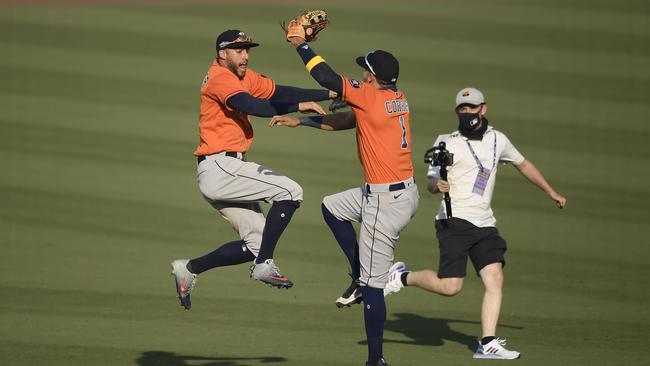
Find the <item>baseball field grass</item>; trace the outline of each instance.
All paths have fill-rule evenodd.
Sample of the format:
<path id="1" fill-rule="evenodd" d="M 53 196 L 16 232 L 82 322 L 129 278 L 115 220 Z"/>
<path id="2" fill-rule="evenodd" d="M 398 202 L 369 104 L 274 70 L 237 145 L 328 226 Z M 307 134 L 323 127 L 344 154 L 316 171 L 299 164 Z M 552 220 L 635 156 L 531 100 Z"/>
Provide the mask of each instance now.
<path id="1" fill-rule="evenodd" d="M 472 84 L 486 92 L 491 123 L 508 135 L 524 156 L 536 163 L 554 187 L 569 199 L 565 210 L 557 210 L 551 200 L 508 165 L 500 168 L 493 205 L 501 234 L 508 240 L 505 293 L 498 335 L 509 339 L 509 348 L 523 352 L 519 365 L 645 365 L 650 321 L 650 6 L 646 0 L 465 1 L 335 2 L 312 3 L 247 1 L 197 4 L 112 4 L 108 1 L 0 5 L 0 365 L 277 366 L 363 365 L 366 355 L 361 307 L 337 309 L 333 302 L 349 284 L 346 261 L 319 214 L 322 196 L 363 184 L 353 131 L 328 133 L 306 128 L 267 128 L 267 119 L 253 117 L 256 139 L 248 158 L 284 173 L 304 186 L 305 200 L 276 249 L 276 262 L 296 284 L 291 290 L 273 290 L 249 279 L 247 265 L 219 269 L 202 274 L 193 293 L 193 310 L 183 311 L 176 300 L 169 261 L 198 256 L 237 236 L 202 198 L 196 186 L 193 151 L 197 143 L 198 89 L 212 58 L 215 36 L 229 27 L 243 29 L 262 45 L 251 53 L 250 67 L 282 84 L 316 87 L 292 47 L 285 42 L 277 22 L 309 8 L 325 8 L 333 21 L 313 47 L 340 73 L 361 77 L 353 58 L 375 48 L 393 52 L 401 62 L 399 86 L 410 99 L 414 160 L 421 197 L 418 212 L 399 240 L 395 255 L 413 269 L 438 268 L 438 252 L 432 220 L 440 198 L 425 192 L 426 168 L 421 157 L 437 135 L 455 130 L 454 95 L 461 88 Z M 482 286 L 470 268 L 463 293 L 448 299 L 410 288 L 388 298 L 385 355 L 392 366 L 461 365 L 496 362 L 471 359 L 480 328 L 479 314 Z"/>

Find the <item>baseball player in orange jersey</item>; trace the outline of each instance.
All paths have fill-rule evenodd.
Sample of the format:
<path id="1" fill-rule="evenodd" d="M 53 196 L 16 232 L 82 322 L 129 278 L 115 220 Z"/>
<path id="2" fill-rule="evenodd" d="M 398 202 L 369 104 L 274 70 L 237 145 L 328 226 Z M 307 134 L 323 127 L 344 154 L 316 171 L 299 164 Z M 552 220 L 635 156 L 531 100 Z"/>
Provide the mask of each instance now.
<path id="1" fill-rule="evenodd" d="M 325 90 L 303 89 L 277 85 L 270 79 L 248 68 L 250 48 L 258 46 L 249 36 L 238 30 L 228 30 L 219 35 L 216 46 L 217 58 L 210 67 L 203 81 L 200 94 L 201 100 L 199 127 L 200 143 L 194 154 L 198 159 L 197 180 L 202 195 L 236 230 L 242 239 L 224 244 L 212 252 L 192 260 L 180 259 L 172 262 L 172 274 L 175 279 L 178 298 L 185 309 L 191 308 L 190 293 L 195 284 L 197 275 L 212 268 L 255 261 L 250 269 L 251 277 L 273 286 L 289 288 L 294 284 L 281 274 L 273 260 L 273 252 L 279 238 L 303 199 L 303 190 L 296 182 L 277 172 L 247 160 L 245 155 L 253 142 L 253 131 L 248 115 L 267 117 L 298 111 L 312 111 L 323 114 L 324 110 L 314 101 L 334 98 L 336 93 Z M 265 219 L 259 202 L 267 202 L 272 204 Z"/>
<path id="2" fill-rule="evenodd" d="M 378 366 L 387 365 L 383 357 L 383 330 L 386 317 L 386 309 L 383 292 L 393 260 L 394 247 L 401 231 L 405 228 L 417 209 L 419 194 L 413 178 L 408 103 L 402 91 L 398 90 L 396 84 L 399 73 L 399 64 L 393 55 L 385 51 L 372 51 L 355 60 L 364 70 L 363 82 L 339 75 L 299 37 L 289 37 L 290 41 L 296 48 L 313 78 L 322 86 L 339 94 L 352 107 L 352 112 L 338 113 L 324 116 L 295 118 L 286 116 L 275 116 L 270 123 L 271 127 L 278 125 L 291 127 L 305 125 L 329 131 L 355 128 L 359 159 L 364 170 L 365 185 L 324 197 L 322 207 L 324 218 L 347 257 L 352 269 L 353 283 L 335 303 L 340 307 L 364 301 L 364 315 L 368 347 L 367 366 Z M 352 221 L 361 223 L 358 243 Z"/>

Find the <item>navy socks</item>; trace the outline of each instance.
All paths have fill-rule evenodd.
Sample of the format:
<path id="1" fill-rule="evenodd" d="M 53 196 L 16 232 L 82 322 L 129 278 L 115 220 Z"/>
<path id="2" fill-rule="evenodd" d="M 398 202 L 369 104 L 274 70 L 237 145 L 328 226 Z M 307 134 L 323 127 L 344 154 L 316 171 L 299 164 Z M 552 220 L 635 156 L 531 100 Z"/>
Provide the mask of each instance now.
<path id="1" fill-rule="evenodd" d="M 274 258 L 273 257 L 274 250 L 280 237 L 285 229 L 288 225 L 296 209 L 300 206 L 300 201 L 295 201 L 286 200 L 284 201 L 275 201 L 269 210 L 266 218 L 265 227 L 263 232 L 261 245 L 259 253 L 255 263 L 261 263 L 268 259 Z"/>
<path id="2" fill-rule="evenodd" d="M 215 250 L 201 257 L 190 260 L 187 266 L 187 269 L 194 274 L 199 274 L 203 272 L 216 267 L 234 265 L 249 262 L 255 259 L 255 257 L 248 249 L 243 240 L 226 243 Z"/>
<path id="3" fill-rule="evenodd" d="M 363 296 L 364 308 L 364 316 L 368 347 L 368 362 L 372 365 L 378 361 L 383 357 L 383 337 L 384 325 L 386 318 L 386 307 L 383 293 L 383 289 L 367 287 L 360 287 Z"/>
<path id="4" fill-rule="evenodd" d="M 338 220 L 326 207 L 323 203 L 321 207 L 324 219 L 334 235 L 339 245 L 345 254 L 350 264 L 352 275 L 357 280 L 360 276 L 359 249 L 358 243 L 356 237 L 356 233 L 351 223 L 352 222 Z"/>

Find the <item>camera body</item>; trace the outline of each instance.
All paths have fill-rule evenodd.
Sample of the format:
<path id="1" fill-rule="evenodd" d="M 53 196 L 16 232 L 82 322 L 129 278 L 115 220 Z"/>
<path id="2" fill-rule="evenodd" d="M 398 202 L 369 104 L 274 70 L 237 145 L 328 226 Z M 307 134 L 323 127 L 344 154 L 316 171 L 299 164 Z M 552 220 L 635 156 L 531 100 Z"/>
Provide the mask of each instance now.
<path id="1" fill-rule="evenodd" d="M 440 179 L 447 181 L 447 167 L 453 164 L 453 154 L 446 150 L 446 142 L 440 142 L 439 144 L 426 151 L 424 157 L 424 162 L 431 165 L 440 167 Z M 452 213 L 451 198 L 449 192 L 444 192 L 443 197 L 445 205 L 447 219 L 453 218 Z M 447 225 L 447 220 L 443 220 L 443 225 Z"/>
<path id="2" fill-rule="evenodd" d="M 432 148 L 426 151 L 424 157 L 424 163 L 430 164 L 434 166 L 445 167 L 453 165 L 453 153 L 449 152 L 446 148 L 446 142 L 440 142 L 439 145 Z"/>

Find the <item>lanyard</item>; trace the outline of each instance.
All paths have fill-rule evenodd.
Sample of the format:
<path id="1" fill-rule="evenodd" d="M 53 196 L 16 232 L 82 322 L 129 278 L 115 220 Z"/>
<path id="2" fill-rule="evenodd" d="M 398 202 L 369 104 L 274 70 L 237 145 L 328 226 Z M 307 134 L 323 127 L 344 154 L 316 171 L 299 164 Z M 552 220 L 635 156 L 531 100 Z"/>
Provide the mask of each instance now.
<path id="1" fill-rule="evenodd" d="M 485 170 L 471 145 L 468 139 L 464 140 L 466 141 L 467 145 L 475 160 L 479 168 L 480 172 L 484 172 Z M 496 133 L 494 133 L 494 143 L 493 158 L 493 162 L 491 171 L 493 171 L 496 165 L 497 160 L 496 159 Z"/>

